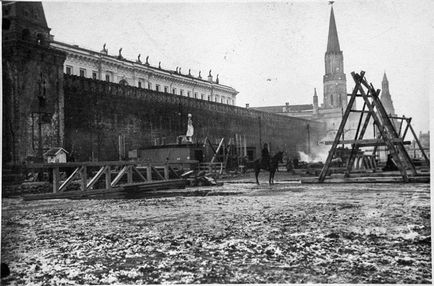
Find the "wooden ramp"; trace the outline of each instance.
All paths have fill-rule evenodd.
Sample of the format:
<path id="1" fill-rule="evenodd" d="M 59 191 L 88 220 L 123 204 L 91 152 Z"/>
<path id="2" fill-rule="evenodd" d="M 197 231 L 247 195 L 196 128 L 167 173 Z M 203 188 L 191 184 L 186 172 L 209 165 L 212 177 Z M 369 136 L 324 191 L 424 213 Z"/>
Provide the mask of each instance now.
<path id="1" fill-rule="evenodd" d="M 123 185 L 119 187 L 108 189 L 102 189 L 82 191 L 81 190 L 55 193 L 34 194 L 22 196 L 25 201 L 36 200 L 59 199 L 137 199 L 147 197 L 150 191 L 173 189 L 184 189 L 187 181 L 180 179 L 175 180 L 157 181 L 149 182 L 135 183 Z"/>

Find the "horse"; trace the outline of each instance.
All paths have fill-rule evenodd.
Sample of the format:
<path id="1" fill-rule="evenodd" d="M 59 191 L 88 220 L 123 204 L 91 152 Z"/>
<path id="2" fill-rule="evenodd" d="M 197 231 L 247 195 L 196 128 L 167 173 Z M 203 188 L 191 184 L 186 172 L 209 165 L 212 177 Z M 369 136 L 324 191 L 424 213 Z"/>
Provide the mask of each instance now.
<path id="1" fill-rule="evenodd" d="M 269 179 L 269 183 L 270 185 L 274 184 L 274 176 L 276 171 L 278 167 L 278 162 L 283 163 L 283 153 L 285 152 L 280 151 L 277 153 L 272 157 L 271 157 L 269 166 L 270 168 L 269 173 L 270 171 Z M 261 168 L 265 170 L 265 166 L 263 166 L 261 161 L 262 160 L 258 159 L 254 161 L 254 168 L 255 172 L 256 182 L 259 186 L 258 176 L 260 172 Z"/>

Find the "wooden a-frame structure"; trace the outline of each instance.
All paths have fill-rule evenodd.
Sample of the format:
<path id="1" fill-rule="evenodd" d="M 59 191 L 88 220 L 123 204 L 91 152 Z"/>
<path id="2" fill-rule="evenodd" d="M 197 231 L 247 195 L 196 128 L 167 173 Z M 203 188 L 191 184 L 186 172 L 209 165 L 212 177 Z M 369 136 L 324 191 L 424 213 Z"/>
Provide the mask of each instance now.
<path id="1" fill-rule="evenodd" d="M 413 176 L 417 175 L 416 169 L 403 144 L 409 144 L 409 142 L 404 142 L 403 137 L 400 137 L 379 98 L 380 90 L 375 90 L 372 84 L 368 84 L 364 76 L 365 72 L 361 70 L 360 74 L 353 72 L 351 74 L 355 82 L 355 86 L 352 93 L 335 138 L 333 142 L 326 161 L 319 176 L 319 182 L 324 182 L 334 155 L 339 144 L 351 144 L 351 152 L 346 165 L 345 177 L 348 177 L 352 169 L 356 155 L 361 147 L 374 146 L 374 155 L 377 147 L 378 146 L 386 146 L 400 172 L 404 182 L 408 182 L 408 170 Z M 345 126 L 351 113 L 360 113 L 360 117 L 357 127 L 354 140 L 341 140 Z M 363 139 L 371 117 L 379 133 L 376 139 Z M 364 102 L 362 110 L 353 110 L 353 105 L 355 108 L 355 102 L 357 97 L 362 97 Z"/>

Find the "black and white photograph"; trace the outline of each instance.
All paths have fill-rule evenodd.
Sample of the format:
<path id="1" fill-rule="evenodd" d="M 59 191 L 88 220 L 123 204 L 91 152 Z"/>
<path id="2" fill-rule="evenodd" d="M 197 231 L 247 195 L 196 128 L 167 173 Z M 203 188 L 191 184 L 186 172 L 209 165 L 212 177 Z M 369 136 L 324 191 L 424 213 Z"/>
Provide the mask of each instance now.
<path id="1" fill-rule="evenodd" d="M 117 285 L 190 284 L 432 284 L 432 266 L 430 160 L 430 123 L 434 85 L 434 2 L 430 0 L 274 0 L 221 0 L 67 1 L 2 1 L 2 28 L 1 275 L 0 285 Z"/>

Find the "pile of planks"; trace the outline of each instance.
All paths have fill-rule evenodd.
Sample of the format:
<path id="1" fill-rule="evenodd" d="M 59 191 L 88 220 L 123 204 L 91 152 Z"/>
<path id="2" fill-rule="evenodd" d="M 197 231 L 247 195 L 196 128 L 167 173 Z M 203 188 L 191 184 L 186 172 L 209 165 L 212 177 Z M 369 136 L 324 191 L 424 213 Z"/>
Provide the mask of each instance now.
<path id="1" fill-rule="evenodd" d="M 203 170 L 193 170 L 185 172 L 181 176 L 181 178 L 187 181 L 189 186 L 193 187 L 198 186 L 213 186 L 218 185 L 218 184 L 211 174 Z"/>

